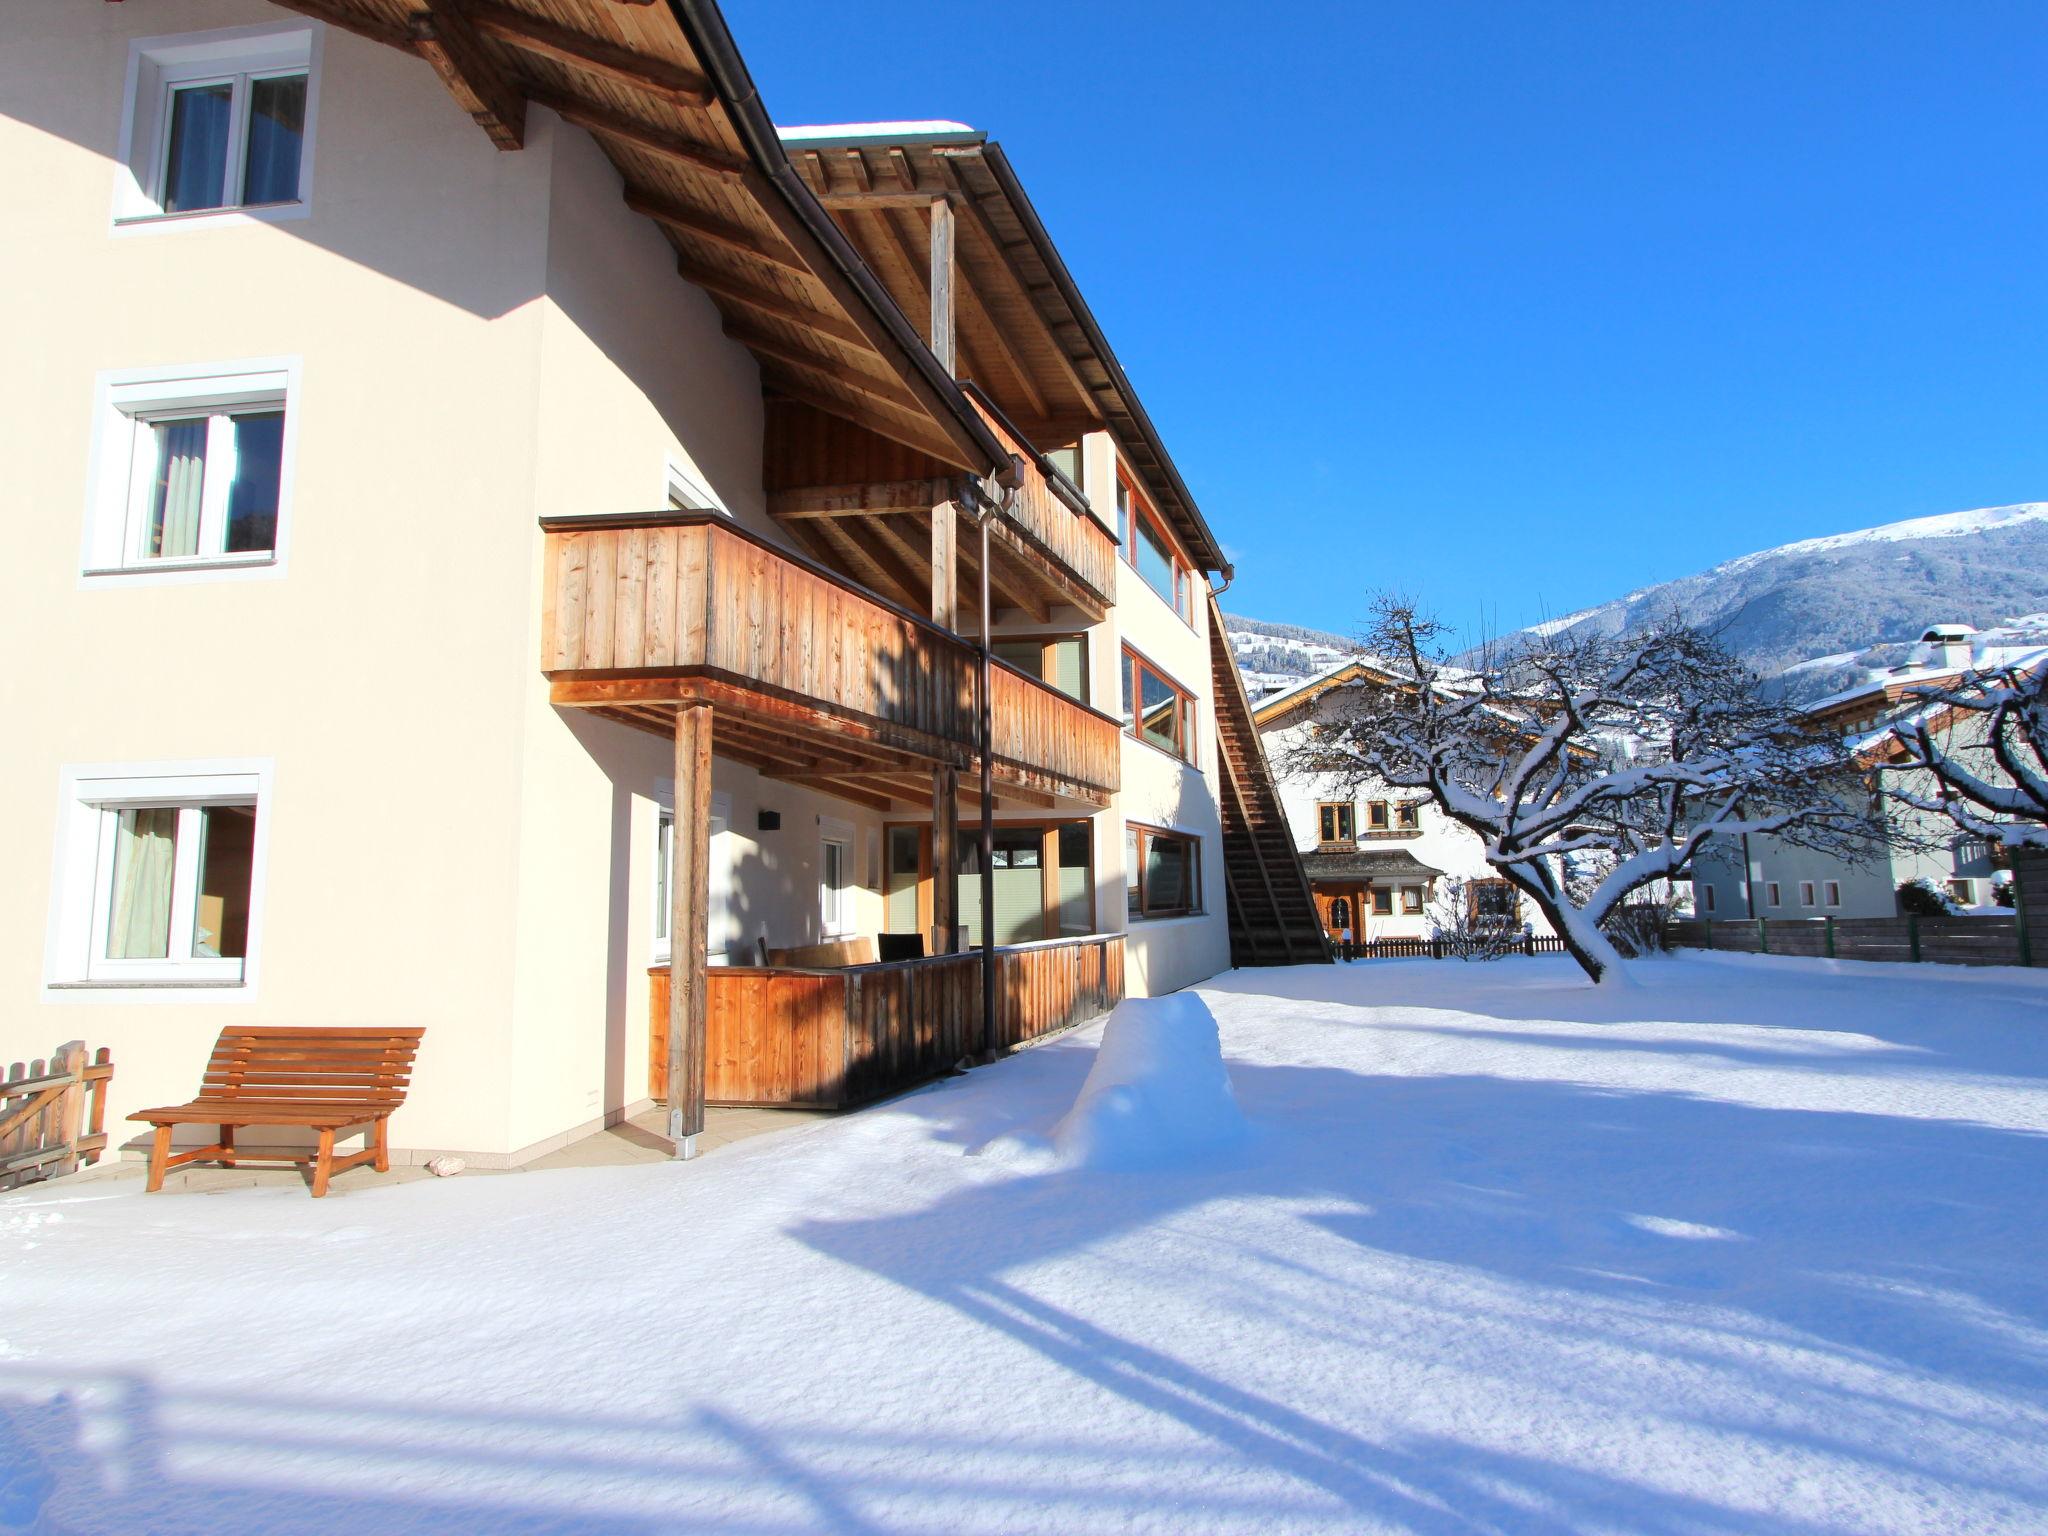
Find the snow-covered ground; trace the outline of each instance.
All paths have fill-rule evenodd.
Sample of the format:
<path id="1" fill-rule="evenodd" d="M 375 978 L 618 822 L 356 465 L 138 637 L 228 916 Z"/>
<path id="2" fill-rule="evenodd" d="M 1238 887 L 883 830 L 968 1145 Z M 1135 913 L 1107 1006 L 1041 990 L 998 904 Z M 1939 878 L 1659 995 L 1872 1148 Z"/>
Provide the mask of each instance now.
<path id="1" fill-rule="evenodd" d="M 2048 979 L 2021 973 L 1697 956 L 1643 965 L 1639 991 L 1595 994 L 1564 961 L 1405 962 L 1229 975 L 1207 989 L 1247 1131 L 1166 1165 L 1119 1157 L 1003 1157 L 1001 1148 L 1055 1142 L 1096 1056 L 1099 1027 L 866 1113 L 735 1146 L 692 1166 L 648 1166 L 347 1189 L 320 1203 L 283 1188 L 155 1197 L 61 1184 L 0 1199 L 0 1527 L 70 1532 L 1323 1531 L 2041 1533 L 2048 1516 Z M 1143 1076 L 1144 1050 L 1097 1078 L 1094 1100 Z M 1213 1086 L 1155 1100 L 1167 1118 L 1215 1098 Z"/>

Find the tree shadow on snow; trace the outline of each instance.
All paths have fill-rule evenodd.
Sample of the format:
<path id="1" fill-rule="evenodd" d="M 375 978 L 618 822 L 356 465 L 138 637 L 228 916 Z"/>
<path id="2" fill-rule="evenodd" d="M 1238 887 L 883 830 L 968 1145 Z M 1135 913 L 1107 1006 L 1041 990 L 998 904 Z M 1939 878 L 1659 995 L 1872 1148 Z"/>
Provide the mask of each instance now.
<path id="1" fill-rule="evenodd" d="M 1099 1327 L 1086 1304 L 1055 1305 L 1030 1289 L 1031 1266 L 1098 1248 L 1211 1201 L 1254 1201 L 1409 1276 L 1399 1297 L 1355 1289 L 1318 1313 L 1285 1320 L 1305 1340 L 1386 1351 L 1373 1319 L 1428 1308 L 1428 1276 L 1454 1279 L 1429 1330 L 1532 1329 L 1547 1346 L 1607 1362 L 1529 1379 L 1529 1390 L 1641 1401 L 1645 1412 L 1832 1462 L 1839 1473 L 1880 1472 L 2048 1507 L 2039 1449 L 2048 1390 L 2048 1247 L 2035 1216 L 2048 1176 L 2048 1137 L 1955 1122 L 1759 1107 L 1686 1095 L 1476 1076 L 1403 1077 L 1232 1062 L 1236 1096 L 1259 1133 L 1250 1153 L 1232 1166 L 1025 1175 L 973 1185 L 911 1214 L 801 1224 L 795 1234 L 812 1247 L 938 1301 L 1132 1404 L 1176 1422 L 1243 1462 L 1297 1479 L 1350 1508 L 1416 1531 L 1571 1531 L 1608 1509 L 1630 1530 L 1694 1534 L 1755 1529 L 1756 1509 L 1671 1493 L 1578 1465 L 1440 1437 L 1377 1438 L 1348 1429 L 1315 1403 L 1281 1402 L 1204 1371 L 1173 1350 Z M 1267 1242 L 1272 1216 L 1229 1250 L 1194 1259 L 1186 1278 L 1213 1310 L 1220 1293 L 1257 1327 L 1288 1304 L 1259 1274 L 1303 1267 L 1311 1241 Z M 1023 1120 L 1069 1104 L 1092 1053 L 1042 1051 L 1007 1112 Z M 2035 1470 L 1973 1481 L 1944 1456 L 1944 1431 L 2008 1438 L 2006 1464 Z M 935 1140 L 960 1142 L 987 1120 L 941 1091 L 896 1106 L 929 1119 Z M 1656 1383 L 1673 1370 L 1735 1385 L 1698 1406 L 1665 1399 Z M 1977 1422 L 1946 1388 L 2002 1401 L 2005 1429 Z M 1809 1529 L 1774 1515 L 1773 1531 Z M 1897 1434 L 1901 1418 L 1930 1433 Z"/>

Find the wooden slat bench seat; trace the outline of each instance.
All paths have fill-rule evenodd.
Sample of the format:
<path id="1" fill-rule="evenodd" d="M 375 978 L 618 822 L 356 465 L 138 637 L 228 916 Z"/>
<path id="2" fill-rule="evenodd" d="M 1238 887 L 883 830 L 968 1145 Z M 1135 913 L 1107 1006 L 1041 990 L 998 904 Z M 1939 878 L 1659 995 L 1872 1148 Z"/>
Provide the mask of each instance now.
<path id="1" fill-rule="evenodd" d="M 423 1029 L 231 1027 L 222 1032 L 204 1074 L 199 1097 L 185 1104 L 138 1111 L 127 1118 L 155 1126 L 146 1190 L 159 1191 L 167 1169 L 199 1160 L 225 1164 L 313 1164 L 312 1196 L 325 1196 L 332 1175 L 368 1161 L 388 1172 L 387 1118 L 402 1106 Z M 309 1157 L 263 1151 L 237 1152 L 235 1129 L 246 1126 L 304 1126 L 318 1132 L 317 1150 Z M 219 1129 L 218 1142 L 171 1155 L 173 1126 L 189 1123 L 215 1124 Z M 370 1127 L 364 1149 L 337 1159 L 332 1152 L 337 1133 L 359 1126 Z"/>

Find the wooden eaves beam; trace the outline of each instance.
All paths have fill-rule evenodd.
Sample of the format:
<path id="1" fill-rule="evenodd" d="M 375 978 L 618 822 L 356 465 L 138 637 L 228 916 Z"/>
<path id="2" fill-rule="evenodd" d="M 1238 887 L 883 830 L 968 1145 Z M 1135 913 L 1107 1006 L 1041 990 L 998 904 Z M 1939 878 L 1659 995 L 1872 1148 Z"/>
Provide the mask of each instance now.
<path id="1" fill-rule="evenodd" d="M 793 252 L 777 249 L 751 230 L 739 225 L 726 223 L 640 188 L 628 185 L 624 191 L 624 201 L 630 210 L 691 236 L 808 277 L 810 269 Z"/>
<path id="2" fill-rule="evenodd" d="M 821 377 L 836 385 L 899 411 L 920 414 L 920 408 L 910 394 L 899 385 L 859 370 L 861 366 L 811 350 L 802 345 L 728 319 L 724 327 L 725 334 L 750 349 Z"/>
<path id="3" fill-rule="evenodd" d="M 428 12 L 414 17 L 410 29 L 412 49 L 430 64 L 462 108 L 478 123 L 501 151 L 522 149 L 525 124 L 525 100 L 488 55 L 463 13 L 447 0 L 436 0 Z"/>
<path id="4" fill-rule="evenodd" d="M 738 179 L 746 173 L 746 163 L 739 158 L 697 142 L 682 135 L 551 89 L 528 87 L 528 99 L 555 112 L 564 119 L 595 134 L 625 142 L 650 153 L 683 162 L 697 169 L 729 179 Z"/>
<path id="5" fill-rule="evenodd" d="M 697 108 L 709 106 L 715 97 L 709 82 L 696 72 L 665 61 L 651 59 L 490 0 L 463 0 L 462 11 L 477 33 L 633 89 L 665 97 L 676 105 Z"/>
<path id="6" fill-rule="evenodd" d="M 1043 317 L 1034 288 L 1016 265 L 1014 259 L 975 197 L 969 192 L 954 166 L 945 157 L 938 157 L 937 163 L 950 184 L 959 194 L 959 204 L 993 256 L 995 265 L 1029 312 Z M 1081 377 L 1078 366 L 1055 334 L 1050 349 L 1063 377 L 1099 415 L 1102 408 L 1094 387 Z M 970 243 L 962 241 L 963 259 Z M 1056 329 L 1048 324 L 1049 333 Z"/>
<path id="7" fill-rule="evenodd" d="M 872 350 L 862 333 L 836 316 L 810 308 L 786 296 L 752 285 L 733 275 L 702 264 L 679 252 L 677 258 L 678 274 L 688 282 L 730 302 L 778 320 L 808 328 L 845 345 Z"/>
<path id="8" fill-rule="evenodd" d="M 913 480 L 805 487 L 769 493 L 769 512 L 779 518 L 829 518 L 888 512 L 927 513 L 937 504 L 957 495 L 955 480 L 943 477 Z"/>

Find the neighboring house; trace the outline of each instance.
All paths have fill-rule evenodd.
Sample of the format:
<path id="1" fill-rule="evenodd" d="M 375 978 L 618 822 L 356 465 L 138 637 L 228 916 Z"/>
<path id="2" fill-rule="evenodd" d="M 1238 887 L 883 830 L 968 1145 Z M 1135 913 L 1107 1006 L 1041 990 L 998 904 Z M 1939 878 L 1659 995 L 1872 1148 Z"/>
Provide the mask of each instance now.
<path id="1" fill-rule="evenodd" d="M 188 1097 L 223 1023 L 427 1027 L 410 1099 L 392 1127 L 399 1154 L 517 1163 L 641 1108 L 678 1062 L 677 1135 L 693 1133 L 700 1100 L 843 1103 L 947 1065 L 979 1036 L 975 960 L 946 953 L 981 936 L 976 679 L 980 581 L 993 593 L 994 898 L 1003 1044 L 1229 964 L 1208 578 L 1225 560 L 998 148 L 960 127 L 845 127 L 778 138 L 711 3 L 423 5 L 419 0 L 22 0 L 0 22 L 0 163 L 14 215 L 2 263 L 10 309 L 10 744 L 0 774 L 18 817 L 0 968 L 8 1058 L 75 1036 L 114 1049 L 114 1113 Z"/>
<path id="2" fill-rule="evenodd" d="M 1981 744 L 1982 717 L 1964 711 L 1951 715 L 1925 700 L 1925 690 L 1955 687 L 1975 669 L 2048 660 L 2048 648 L 1991 645 L 1966 625 L 1938 624 L 1926 629 L 1906 664 L 1814 704 L 1803 713 L 1819 729 L 1842 735 L 1862 761 L 1886 819 L 1900 834 L 1899 844 L 1862 863 L 1794 847 L 1760 835 L 1735 844 L 1711 840 L 1694 860 L 1693 913 L 1700 918 L 1852 918 L 1897 916 L 1899 885 L 1924 880 L 1964 911 L 2001 912 L 1996 888 L 2009 878 L 1984 840 L 1961 832 L 1945 817 L 1899 803 L 1890 792 L 1899 789 L 1932 799 L 1936 787 L 1926 773 L 1897 767 L 1901 754 L 1892 729 L 1923 712 L 1939 714 L 1936 732 L 1959 731 L 1956 745 L 1964 751 Z M 1987 754 L 1977 768 L 1997 782 L 2003 778 Z"/>
<path id="3" fill-rule="evenodd" d="M 1286 818 L 1311 886 L 1319 920 L 1332 940 L 1427 937 L 1440 919 L 1443 881 L 1458 881 L 1470 915 L 1547 935 L 1551 930 L 1540 912 L 1487 864 L 1480 836 L 1445 817 L 1423 790 L 1406 790 L 1373 783 L 1355 785 L 1293 766 L 1296 750 L 1307 740 L 1314 702 L 1335 691 L 1390 679 L 1365 659 L 1353 658 L 1258 700 L 1252 711 L 1278 783 Z"/>

